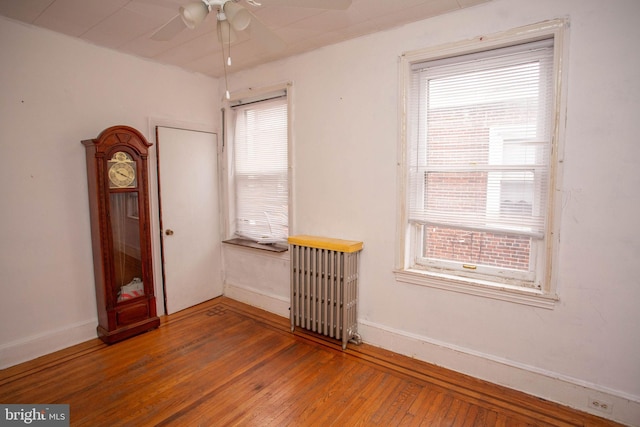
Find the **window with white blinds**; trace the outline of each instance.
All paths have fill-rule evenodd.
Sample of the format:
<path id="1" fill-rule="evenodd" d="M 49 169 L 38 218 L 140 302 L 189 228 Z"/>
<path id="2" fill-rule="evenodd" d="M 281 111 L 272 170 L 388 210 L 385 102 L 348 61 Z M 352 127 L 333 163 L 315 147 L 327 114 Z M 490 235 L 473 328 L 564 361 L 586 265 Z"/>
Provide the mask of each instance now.
<path id="1" fill-rule="evenodd" d="M 274 98 L 232 106 L 235 124 L 233 141 L 234 145 L 233 177 L 235 206 L 235 235 L 261 243 L 272 243 L 285 241 L 288 234 L 288 122 L 286 94 Z"/>
<path id="2" fill-rule="evenodd" d="M 413 248 L 411 264 L 428 268 L 458 272 L 464 276 L 499 277 L 510 283 L 530 287 L 540 287 L 536 275 L 537 258 L 544 249 L 550 190 L 554 85 L 554 53 L 553 38 L 513 46 L 411 64 L 410 75 L 407 133 L 407 182 L 408 225 L 412 228 Z"/>

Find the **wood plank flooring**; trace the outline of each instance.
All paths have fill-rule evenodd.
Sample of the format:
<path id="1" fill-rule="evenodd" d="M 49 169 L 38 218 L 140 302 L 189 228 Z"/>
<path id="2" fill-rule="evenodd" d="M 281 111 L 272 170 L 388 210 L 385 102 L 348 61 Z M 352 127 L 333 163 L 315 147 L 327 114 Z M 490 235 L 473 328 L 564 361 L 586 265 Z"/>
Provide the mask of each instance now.
<path id="1" fill-rule="evenodd" d="M 344 352 L 338 342 L 302 331 L 290 332 L 288 320 L 223 297 L 163 318 L 159 329 L 110 346 L 105 345 L 97 339 L 0 371 L 0 403 L 64 403 L 70 405 L 71 425 L 76 426 L 489 426 L 615 426 L 608 421 L 364 344 L 360 346 L 350 345 Z"/>

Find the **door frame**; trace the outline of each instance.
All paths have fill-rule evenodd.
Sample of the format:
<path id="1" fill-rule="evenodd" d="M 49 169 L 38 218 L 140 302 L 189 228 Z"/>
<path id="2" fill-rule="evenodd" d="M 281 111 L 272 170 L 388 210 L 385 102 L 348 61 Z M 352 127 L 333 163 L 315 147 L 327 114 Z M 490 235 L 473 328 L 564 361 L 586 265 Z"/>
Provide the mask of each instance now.
<path id="1" fill-rule="evenodd" d="M 218 191 L 219 205 L 222 209 L 222 172 L 221 168 L 223 144 L 221 142 L 221 131 L 215 126 L 201 123 L 150 117 L 148 124 L 148 140 L 153 144 L 149 151 L 149 165 L 156 165 L 149 168 L 151 237 L 152 249 L 153 271 L 157 310 L 158 316 L 166 314 L 166 299 L 163 262 L 162 243 L 162 231 L 160 221 L 161 217 L 160 206 L 160 190 L 158 170 L 158 152 L 157 127 L 165 127 L 190 131 L 211 133 L 216 134 L 218 141 L 217 147 L 218 177 Z M 222 221 L 223 216 L 221 211 L 220 220 L 218 226 L 222 235 L 223 230 Z"/>

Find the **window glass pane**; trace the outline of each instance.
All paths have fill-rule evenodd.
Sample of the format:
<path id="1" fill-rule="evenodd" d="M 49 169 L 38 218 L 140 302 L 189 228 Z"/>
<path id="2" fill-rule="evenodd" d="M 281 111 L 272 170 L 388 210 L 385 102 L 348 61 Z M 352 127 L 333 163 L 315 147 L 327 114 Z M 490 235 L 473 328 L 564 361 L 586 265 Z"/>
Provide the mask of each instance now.
<path id="1" fill-rule="evenodd" d="M 510 271 L 532 272 L 535 268 L 535 243 L 544 239 L 549 191 L 553 82 L 553 39 L 528 44 L 414 64 L 409 98 L 408 158 L 409 222 L 416 230 L 418 238 L 415 262 L 425 265 L 486 273 L 508 276 Z"/>
<path id="2" fill-rule="evenodd" d="M 517 270 L 527 272 L 530 266 L 531 237 L 525 236 L 506 235 L 502 234 L 432 226 L 425 226 L 424 233 L 423 257 L 445 261 L 455 261 L 475 270 L 479 266 L 489 266 Z"/>
<path id="3" fill-rule="evenodd" d="M 237 111 L 238 117 L 236 131 L 236 171 L 241 174 L 265 174 L 282 172 L 287 170 L 287 126 L 286 119 L 287 105 L 281 101 L 265 101 L 265 105 L 257 104 L 252 107 Z"/>
<path id="4" fill-rule="evenodd" d="M 285 97 L 234 107 L 235 118 L 234 173 L 235 210 L 236 235 L 262 243 L 271 243 L 286 240 L 288 233 L 288 148 L 287 102 Z"/>

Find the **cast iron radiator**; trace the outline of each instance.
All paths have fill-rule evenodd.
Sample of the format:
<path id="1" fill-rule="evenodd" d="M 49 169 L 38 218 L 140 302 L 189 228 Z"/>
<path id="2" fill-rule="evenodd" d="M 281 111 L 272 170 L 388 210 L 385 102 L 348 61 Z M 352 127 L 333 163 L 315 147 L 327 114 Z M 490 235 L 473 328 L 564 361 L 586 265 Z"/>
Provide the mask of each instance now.
<path id="1" fill-rule="evenodd" d="M 291 301 L 290 316 L 292 332 L 298 327 L 322 334 L 342 341 L 342 349 L 346 349 L 347 343 L 352 342 L 358 344 L 362 342 L 357 330 L 358 278 L 359 255 L 363 246 L 362 242 L 312 236 L 299 235 L 288 238 L 290 252 L 291 274 Z"/>

